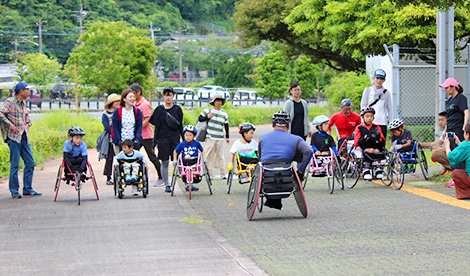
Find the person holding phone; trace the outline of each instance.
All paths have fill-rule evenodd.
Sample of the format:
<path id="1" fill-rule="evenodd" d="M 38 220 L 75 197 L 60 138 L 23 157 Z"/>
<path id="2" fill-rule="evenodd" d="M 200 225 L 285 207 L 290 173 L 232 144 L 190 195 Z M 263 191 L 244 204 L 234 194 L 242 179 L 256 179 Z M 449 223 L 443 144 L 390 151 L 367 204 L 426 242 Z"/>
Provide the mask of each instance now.
<path id="1" fill-rule="evenodd" d="M 459 199 L 463 199 L 470 198 L 470 133 L 470 124 L 466 124 L 464 128 L 464 139 L 461 143 L 457 135 L 453 136 L 457 145 L 455 149 L 451 150 L 451 143 L 449 138 L 450 134 L 447 135 L 444 142 L 447 155 L 450 163 L 452 167 L 457 168 L 452 171 L 451 177 L 455 184 L 456 198 Z M 459 164 L 463 164 L 462 169 L 460 168 Z"/>

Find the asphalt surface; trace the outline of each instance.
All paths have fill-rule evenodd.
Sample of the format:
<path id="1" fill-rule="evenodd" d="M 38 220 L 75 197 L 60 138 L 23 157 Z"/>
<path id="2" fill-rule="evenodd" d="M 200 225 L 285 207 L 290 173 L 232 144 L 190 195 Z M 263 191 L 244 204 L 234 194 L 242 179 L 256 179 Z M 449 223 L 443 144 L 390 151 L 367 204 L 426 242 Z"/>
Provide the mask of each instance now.
<path id="1" fill-rule="evenodd" d="M 226 180 L 213 180 L 213 195 L 210 195 L 204 181 L 199 184 L 200 190 L 189 200 L 186 192 L 178 190 L 175 197 L 171 197 L 160 188 L 151 187 L 148 198 L 126 196 L 121 200 L 115 198 L 111 186 L 107 186 L 101 174 L 104 162 L 97 162 L 96 153 L 90 150 L 92 165 L 98 178 L 100 201 L 96 200 L 92 187 L 88 185 L 82 191 L 82 204 L 78 206 L 74 188 L 65 185 L 61 188 L 57 202 L 53 202 L 53 190 L 59 159 L 46 162 L 42 171 L 37 167 L 33 186 L 45 195 L 37 198 L 10 199 L 6 180 L 0 183 L 0 275 L 248 275 L 364 275 L 468 275 L 470 264 L 468 254 L 470 250 L 468 210 L 451 206 L 404 191 L 399 191 L 370 182 L 360 181 L 354 189 L 339 190 L 337 186 L 333 194 L 329 194 L 325 178 L 310 178 L 305 191 L 309 215 L 306 219 L 302 217 L 292 196 L 283 200 L 284 211 L 264 208 L 262 213 L 256 212 L 252 221 L 246 221 L 246 203 L 248 184 L 240 185 L 234 178 L 231 194 L 226 194 Z M 435 190 L 444 184 L 422 182 L 418 171 L 407 184 L 419 183 Z M 257 128 L 255 139 L 262 133 L 271 130 L 270 126 L 264 125 Z M 151 183 L 156 180 L 156 172 L 151 167 L 150 174 Z M 239 135 L 231 128 L 231 144 Z M 228 145 L 225 156 L 228 165 Z M 184 220 L 189 219 L 196 223 L 189 223 Z"/>

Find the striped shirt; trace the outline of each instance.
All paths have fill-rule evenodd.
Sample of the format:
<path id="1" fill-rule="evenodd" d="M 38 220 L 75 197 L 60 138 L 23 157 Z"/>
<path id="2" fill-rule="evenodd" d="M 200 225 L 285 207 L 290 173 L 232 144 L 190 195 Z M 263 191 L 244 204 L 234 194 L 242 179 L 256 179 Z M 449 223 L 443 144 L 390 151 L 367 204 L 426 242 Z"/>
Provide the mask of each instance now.
<path id="1" fill-rule="evenodd" d="M 21 142 L 21 137 L 24 131 L 26 131 L 26 126 L 30 121 L 29 115 L 26 108 L 26 101 L 20 101 L 17 97 L 13 96 L 4 101 L 0 106 L 0 123 L 2 136 L 5 143 L 9 139 L 19 143 Z M 13 133 L 11 129 L 15 126 L 19 131 L 19 133 Z"/>
<path id="2" fill-rule="evenodd" d="M 206 117 L 211 113 L 213 113 L 213 117 L 209 120 L 207 130 L 207 136 L 212 139 L 215 140 L 222 140 L 225 138 L 224 133 L 224 124 L 228 124 L 228 114 L 224 109 L 216 110 L 212 108 L 205 108 L 201 113 L 202 116 Z"/>

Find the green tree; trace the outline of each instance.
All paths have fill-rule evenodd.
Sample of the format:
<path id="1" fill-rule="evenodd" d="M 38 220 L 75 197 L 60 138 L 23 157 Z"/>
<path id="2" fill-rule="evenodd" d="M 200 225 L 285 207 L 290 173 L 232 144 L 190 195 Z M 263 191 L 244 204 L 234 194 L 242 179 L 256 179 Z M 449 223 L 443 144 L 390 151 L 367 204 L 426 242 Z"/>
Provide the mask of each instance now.
<path id="1" fill-rule="evenodd" d="M 74 49 L 67 63 L 67 71 L 69 75 L 72 75 L 75 62 L 77 63 L 77 70 L 81 83 L 85 84 L 94 85 L 100 89 L 105 93 L 120 92 L 133 82 L 137 82 L 145 86 L 150 76 L 151 69 L 154 65 L 157 48 L 153 45 L 153 41 L 146 37 L 146 31 L 131 26 L 123 21 L 117 22 L 97 22 L 90 25 L 80 39 L 83 44 Z"/>
<path id="2" fill-rule="evenodd" d="M 342 72 L 332 78 L 330 84 L 325 87 L 326 94 L 328 98 L 329 102 L 336 106 L 340 106 L 342 99 L 349 98 L 352 102 L 354 111 L 360 111 L 360 108 L 362 93 L 365 87 L 370 86 L 371 82 L 367 74 L 358 74 L 354 72 Z"/>
<path id="3" fill-rule="evenodd" d="M 54 80 L 60 72 L 62 67 L 55 59 L 48 58 L 45 54 L 33 53 L 29 53 L 27 54 L 21 54 L 16 64 L 17 80 L 20 80 L 38 85 L 44 86 L 50 83 Z"/>
<path id="4" fill-rule="evenodd" d="M 250 87 L 254 85 L 253 81 L 247 78 L 248 75 L 253 73 L 253 66 L 250 60 L 250 56 L 240 57 L 242 56 L 236 56 L 233 60 L 230 60 L 220 69 L 219 73 L 215 79 L 215 83 L 221 86 L 226 87 Z"/>
<path id="5" fill-rule="evenodd" d="M 288 89 L 288 81 L 287 66 L 285 61 L 286 57 L 282 55 L 281 51 L 278 50 L 271 53 L 266 54 L 261 60 L 257 68 L 255 68 L 255 72 L 259 75 L 259 79 L 256 86 L 266 89 L 258 92 L 261 95 L 267 97 L 272 101 L 273 98 L 284 98 L 285 94 Z"/>

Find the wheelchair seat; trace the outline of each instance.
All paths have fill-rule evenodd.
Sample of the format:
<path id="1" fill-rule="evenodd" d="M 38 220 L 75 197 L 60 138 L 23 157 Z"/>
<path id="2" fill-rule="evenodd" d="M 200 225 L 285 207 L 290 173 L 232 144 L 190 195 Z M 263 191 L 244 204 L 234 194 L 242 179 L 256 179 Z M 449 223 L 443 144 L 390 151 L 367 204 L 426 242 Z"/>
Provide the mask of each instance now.
<path id="1" fill-rule="evenodd" d="M 294 188 L 294 184 L 292 167 L 291 163 L 268 163 L 269 164 L 264 164 L 263 169 L 262 190 L 265 195 L 272 196 L 276 196 L 279 198 L 284 198 L 289 196 L 293 192 Z"/>
<path id="2" fill-rule="evenodd" d="M 198 159 L 197 157 L 195 158 L 183 158 L 182 161 L 183 165 L 186 166 L 191 166 L 197 164 Z"/>

